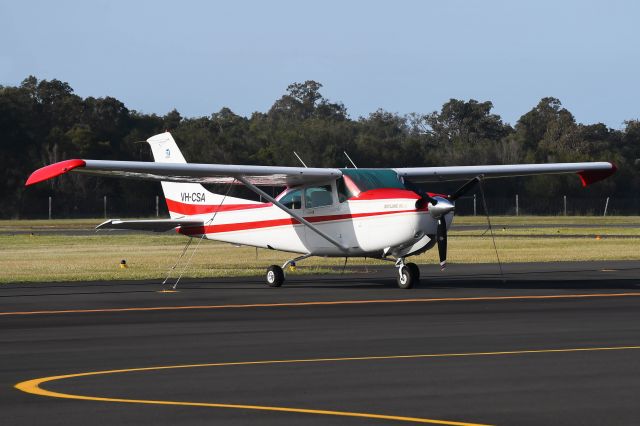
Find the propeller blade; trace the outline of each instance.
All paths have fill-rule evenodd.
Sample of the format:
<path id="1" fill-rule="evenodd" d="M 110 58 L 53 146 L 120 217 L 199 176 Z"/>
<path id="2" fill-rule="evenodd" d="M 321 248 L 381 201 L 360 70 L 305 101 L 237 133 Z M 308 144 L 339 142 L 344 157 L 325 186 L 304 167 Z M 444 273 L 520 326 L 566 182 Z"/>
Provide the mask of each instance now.
<path id="1" fill-rule="evenodd" d="M 477 176 L 465 183 L 452 194 L 447 197 L 450 200 L 454 201 L 466 193 L 471 189 L 479 182 L 480 182 L 480 178 L 481 177 Z"/>
<path id="2" fill-rule="evenodd" d="M 437 243 L 439 255 L 440 263 L 441 270 L 444 270 L 446 266 L 447 248 L 447 232 L 446 221 L 443 215 L 438 219 L 437 234 Z"/>
<path id="3" fill-rule="evenodd" d="M 434 198 L 430 196 L 426 193 L 424 193 L 423 198 L 424 199 L 425 199 L 434 206 L 437 205 L 438 201 Z"/>
<path id="4" fill-rule="evenodd" d="M 410 181 L 405 179 L 404 183 L 407 188 L 408 189 L 413 191 L 417 194 L 421 196 L 421 200 L 422 206 L 426 206 L 429 202 L 430 203 L 435 206 L 439 202 L 435 198 L 431 197 L 427 192 L 423 192 L 422 189 Z"/>

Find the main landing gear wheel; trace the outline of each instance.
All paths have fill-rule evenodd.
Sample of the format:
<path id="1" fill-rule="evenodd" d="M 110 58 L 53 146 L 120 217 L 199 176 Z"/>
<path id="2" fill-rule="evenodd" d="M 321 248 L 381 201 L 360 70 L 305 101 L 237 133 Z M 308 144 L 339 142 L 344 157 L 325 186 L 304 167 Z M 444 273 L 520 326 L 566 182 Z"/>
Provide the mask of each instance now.
<path id="1" fill-rule="evenodd" d="M 404 265 L 406 266 L 406 267 L 411 269 L 411 274 L 415 277 L 415 281 L 416 280 L 414 284 L 417 284 L 420 278 L 420 270 L 416 263 L 408 263 Z"/>
<path id="2" fill-rule="evenodd" d="M 402 289 L 411 289 L 414 285 L 419 283 L 419 269 L 416 264 L 412 263 L 407 264 L 402 266 L 399 270 L 399 275 L 397 281 L 398 287 Z"/>
<path id="3" fill-rule="evenodd" d="M 266 282 L 268 286 L 273 287 L 279 287 L 283 284 L 285 277 L 282 268 L 277 265 L 272 265 L 267 269 L 266 278 Z"/>

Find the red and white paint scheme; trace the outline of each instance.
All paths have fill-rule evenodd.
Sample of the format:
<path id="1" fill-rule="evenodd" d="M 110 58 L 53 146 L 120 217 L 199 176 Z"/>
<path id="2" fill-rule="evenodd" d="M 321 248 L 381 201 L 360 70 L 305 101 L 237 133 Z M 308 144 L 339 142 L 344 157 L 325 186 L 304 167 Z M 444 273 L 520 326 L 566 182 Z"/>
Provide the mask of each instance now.
<path id="1" fill-rule="evenodd" d="M 281 267 L 274 264 L 267 269 L 266 281 L 269 286 L 280 286 L 284 280 L 284 268 L 310 256 L 349 257 L 370 257 L 393 260 L 398 268 L 398 285 L 402 288 L 409 288 L 419 281 L 419 268 L 413 263 L 405 263 L 406 258 L 423 252 L 437 245 L 442 269 L 446 263 L 447 230 L 453 219 L 456 200 L 481 180 L 492 178 L 548 174 L 577 173 L 585 186 L 610 176 L 616 169 L 612 163 L 602 162 L 373 169 L 345 169 L 207 164 L 187 163 L 170 133 L 155 135 L 148 140 L 155 162 L 110 161 L 73 159 L 49 165 L 33 172 L 26 182 L 27 186 L 70 172 L 104 176 L 161 181 L 171 219 L 151 220 L 110 220 L 99 225 L 97 229 L 126 229 L 156 231 L 175 230 L 187 236 L 298 253 L 299 257 L 289 260 Z M 210 192 L 202 184 L 223 183 L 244 185 L 265 201 L 256 201 Z M 418 184 L 454 180 L 467 181 L 453 195 L 426 193 L 416 189 Z M 272 197 L 261 186 L 279 186 L 287 188 L 278 196 Z"/>

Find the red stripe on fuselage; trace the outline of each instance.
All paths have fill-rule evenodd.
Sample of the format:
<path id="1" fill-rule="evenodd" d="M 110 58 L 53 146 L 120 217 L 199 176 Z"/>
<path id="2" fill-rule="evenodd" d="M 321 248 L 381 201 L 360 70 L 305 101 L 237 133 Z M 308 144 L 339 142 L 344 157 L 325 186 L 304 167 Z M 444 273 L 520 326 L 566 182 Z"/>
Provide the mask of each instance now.
<path id="1" fill-rule="evenodd" d="M 272 206 L 272 203 L 241 204 L 209 205 L 189 204 L 169 199 L 166 199 L 168 210 L 175 213 L 186 215 L 193 215 L 229 211 L 233 211 L 260 208 L 268 207 Z M 403 199 L 416 200 L 421 197 L 413 191 L 392 188 L 388 189 L 382 188 L 361 192 L 358 196 L 350 198 L 350 201 L 369 201 L 391 199 Z"/>
<path id="2" fill-rule="evenodd" d="M 190 215 L 205 214 L 219 212 L 243 210 L 250 209 L 263 208 L 272 206 L 272 203 L 241 204 L 211 205 L 188 204 L 166 198 L 167 205 L 170 212 L 186 215 Z"/>
<path id="3" fill-rule="evenodd" d="M 177 228 L 178 232 L 185 235 L 197 235 L 237 231 L 257 229 L 299 224 L 298 220 L 291 218 L 278 219 L 224 224 Z M 418 210 L 412 209 L 410 210 L 402 210 L 382 212 L 371 212 L 365 213 L 345 214 L 318 216 L 313 216 L 305 217 L 306 220 L 312 223 L 325 222 L 343 220 L 366 217 L 394 214 L 418 212 Z"/>
<path id="4" fill-rule="evenodd" d="M 380 188 L 378 189 L 374 189 L 359 193 L 357 196 L 350 198 L 351 201 L 366 200 L 400 199 L 409 199 L 416 200 L 421 198 L 419 195 L 412 191 L 403 189 L 389 188 Z"/>

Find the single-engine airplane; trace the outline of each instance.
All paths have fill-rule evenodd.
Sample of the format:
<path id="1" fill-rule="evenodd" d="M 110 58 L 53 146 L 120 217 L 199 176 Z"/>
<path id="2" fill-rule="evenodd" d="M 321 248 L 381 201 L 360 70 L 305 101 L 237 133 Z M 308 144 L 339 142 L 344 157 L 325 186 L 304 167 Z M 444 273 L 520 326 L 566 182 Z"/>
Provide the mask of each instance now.
<path id="1" fill-rule="evenodd" d="M 397 283 L 400 288 L 409 289 L 419 281 L 419 269 L 415 263 L 405 262 L 408 257 L 423 253 L 437 244 L 441 268 L 446 265 L 447 229 L 451 226 L 455 209 L 455 201 L 483 179 L 546 174 L 577 173 L 584 186 L 606 178 L 617 170 L 613 163 L 601 162 L 370 169 L 354 168 L 347 169 L 187 163 L 170 133 L 166 132 L 148 139 L 155 162 L 72 159 L 45 166 L 33 172 L 26 182 L 27 186 L 70 172 L 93 175 L 161 181 L 171 219 L 149 220 L 109 220 L 99 225 L 96 229 L 117 229 L 163 231 L 175 229 L 182 235 L 296 253 L 301 255 L 285 262 L 283 266 L 273 265 L 267 269 L 266 284 L 276 288 L 284 284 L 286 267 L 311 256 L 340 257 L 369 257 L 394 261 L 398 272 Z M 260 202 L 210 192 L 201 185 L 211 183 L 242 184 L 268 202 Z M 417 191 L 415 184 L 449 181 L 468 181 L 451 195 Z M 287 188 L 279 195 L 273 198 L 259 186 L 283 186 Z"/>

